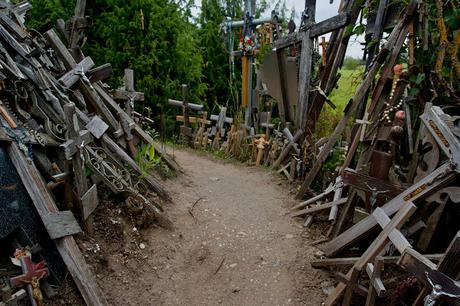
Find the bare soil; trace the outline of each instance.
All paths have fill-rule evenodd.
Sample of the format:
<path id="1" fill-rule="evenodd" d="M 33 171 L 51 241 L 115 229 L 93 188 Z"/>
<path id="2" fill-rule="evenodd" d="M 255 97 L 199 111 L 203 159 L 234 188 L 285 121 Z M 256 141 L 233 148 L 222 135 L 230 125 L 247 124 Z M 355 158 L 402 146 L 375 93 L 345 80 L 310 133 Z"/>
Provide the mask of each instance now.
<path id="1" fill-rule="evenodd" d="M 326 272 L 314 269 L 309 264 L 318 250 L 310 246 L 310 242 L 322 238 L 320 230 L 305 230 L 301 223 L 287 215 L 289 208 L 295 203 L 284 180 L 266 169 L 219 161 L 208 155 L 187 150 L 175 150 L 174 155 L 186 173 L 165 183 L 175 203 L 166 205 L 165 209 L 176 227 L 173 231 L 160 228 L 141 229 L 122 216 L 121 210 L 111 209 L 96 217 L 97 227 L 106 229 L 103 235 L 83 241 L 80 246 L 85 250 L 87 259 L 94 268 L 98 281 L 111 305 L 315 305 L 319 305 L 327 298 L 321 289 L 333 285 Z"/>

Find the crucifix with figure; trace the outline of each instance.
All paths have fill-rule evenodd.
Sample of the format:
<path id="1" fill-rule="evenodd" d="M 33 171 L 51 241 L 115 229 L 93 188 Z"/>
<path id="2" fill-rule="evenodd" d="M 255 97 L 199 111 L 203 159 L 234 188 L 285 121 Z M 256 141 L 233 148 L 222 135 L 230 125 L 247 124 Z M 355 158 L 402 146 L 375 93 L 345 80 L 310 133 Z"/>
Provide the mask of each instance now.
<path id="1" fill-rule="evenodd" d="M 256 46 L 254 32 L 256 26 L 266 23 L 272 23 L 277 22 L 277 16 L 275 12 L 272 12 L 272 16 L 263 18 L 255 19 L 255 0 L 245 0 L 245 9 L 244 20 L 236 20 L 238 21 L 227 20 L 222 24 L 222 28 L 226 31 L 230 31 L 242 28 L 242 34 L 240 40 L 239 51 L 231 51 L 231 56 L 237 56 L 242 58 L 242 79 L 241 100 L 241 104 L 245 111 L 245 126 L 252 126 L 252 112 L 254 107 L 252 79 L 253 71 L 253 64 Z"/>
<path id="2" fill-rule="evenodd" d="M 124 88 L 113 92 L 114 99 L 118 100 L 125 101 L 125 111 L 130 117 L 134 109 L 134 103 L 137 101 L 145 101 L 144 93 L 140 92 L 136 92 L 134 88 L 134 71 L 131 69 L 125 69 L 124 82 Z"/>

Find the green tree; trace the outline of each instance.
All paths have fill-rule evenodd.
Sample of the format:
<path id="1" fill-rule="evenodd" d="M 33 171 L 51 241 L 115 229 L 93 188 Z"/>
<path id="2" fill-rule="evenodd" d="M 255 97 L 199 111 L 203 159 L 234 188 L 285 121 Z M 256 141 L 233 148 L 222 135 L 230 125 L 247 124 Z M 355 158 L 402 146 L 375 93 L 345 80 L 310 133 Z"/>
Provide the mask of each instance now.
<path id="1" fill-rule="evenodd" d="M 94 16 L 94 25 L 88 32 L 88 44 L 85 49 L 86 53 L 94 58 L 95 62 L 100 64 L 108 62 L 112 64 L 114 71 L 114 77 L 110 82 L 113 87 L 119 85 L 125 68 L 134 68 L 137 89 L 143 91 L 146 96 L 146 104 L 152 107 L 158 123 L 160 114 L 163 113 L 173 119 L 167 121 L 167 129 L 171 129 L 174 124 L 173 117 L 179 110 L 170 107 L 166 107 L 168 98 L 180 98 L 180 84 L 184 83 L 189 85 L 191 102 L 200 103 L 206 87 L 202 82 L 202 59 L 195 27 L 187 21 L 187 17 L 179 5 L 169 0 L 136 0 L 128 2 L 121 0 L 97 0 L 87 4 L 89 16 Z"/>

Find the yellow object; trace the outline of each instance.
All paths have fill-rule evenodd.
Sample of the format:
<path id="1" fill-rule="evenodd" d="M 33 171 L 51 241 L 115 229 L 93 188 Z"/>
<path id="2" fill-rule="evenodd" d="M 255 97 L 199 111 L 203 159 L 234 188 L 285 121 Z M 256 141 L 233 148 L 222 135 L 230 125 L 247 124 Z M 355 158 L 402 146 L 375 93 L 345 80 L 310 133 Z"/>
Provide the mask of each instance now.
<path id="1" fill-rule="evenodd" d="M 249 57 L 243 55 L 242 60 L 242 107 L 245 108 L 248 106 L 249 98 L 248 94 L 249 88 Z"/>

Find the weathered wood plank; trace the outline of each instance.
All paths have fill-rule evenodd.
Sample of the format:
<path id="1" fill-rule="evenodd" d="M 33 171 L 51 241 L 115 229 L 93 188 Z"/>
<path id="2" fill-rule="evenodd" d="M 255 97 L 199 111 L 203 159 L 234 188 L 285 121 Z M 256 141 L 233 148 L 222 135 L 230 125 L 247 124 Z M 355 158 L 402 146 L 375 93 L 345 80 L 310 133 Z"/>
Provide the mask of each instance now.
<path id="1" fill-rule="evenodd" d="M 313 205 L 312 207 L 295 212 L 290 215 L 294 217 L 312 213 L 317 212 L 340 205 L 344 204 L 347 200 L 347 198 L 343 198 L 336 201 L 331 202 L 318 205 Z"/>
<path id="2" fill-rule="evenodd" d="M 327 268 L 332 266 L 337 267 L 341 267 L 353 265 L 358 261 L 360 257 L 346 257 L 344 258 L 335 258 L 315 259 L 310 262 L 311 266 L 315 268 Z M 383 264 L 396 264 L 400 258 L 400 256 L 383 256 Z M 423 256 L 430 260 L 435 262 L 439 261 L 445 254 L 427 254 Z"/>
<path id="3" fill-rule="evenodd" d="M 104 133 L 108 130 L 109 126 L 98 116 L 94 116 L 91 120 L 91 121 L 86 124 L 86 128 L 96 139 L 100 139 Z"/>
<path id="4" fill-rule="evenodd" d="M 351 277 L 354 270 L 362 271 L 366 264 L 373 260 L 377 256 L 379 255 L 384 248 L 388 240 L 389 234 L 395 229 L 399 229 L 416 210 L 416 206 L 412 202 L 408 202 L 404 204 L 404 205 L 393 218 L 385 227 L 356 263 L 353 266 L 347 274 L 348 277 Z M 336 302 L 342 295 L 345 291 L 347 286 L 343 283 L 339 283 L 335 289 L 328 297 L 324 305 L 330 306 L 334 305 Z"/>
<path id="5" fill-rule="evenodd" d="M 53 240 L 72 235 L 82 232 L 80 227 L 72 212 L 70 211 L 61 211 L 57 212 L 54 212 L 44 215 L 43 220 L 44 225 L 48 233 Z"/>
<path id="6" fill-rule="evenodd" d="M 97 207 L 99 204 L 97 189 L 97 185 L 95 184 L 81 197 L 82 209 L 82 216 L 83 220 L 87 220 L 88 218 L 93 212 Z"/>

